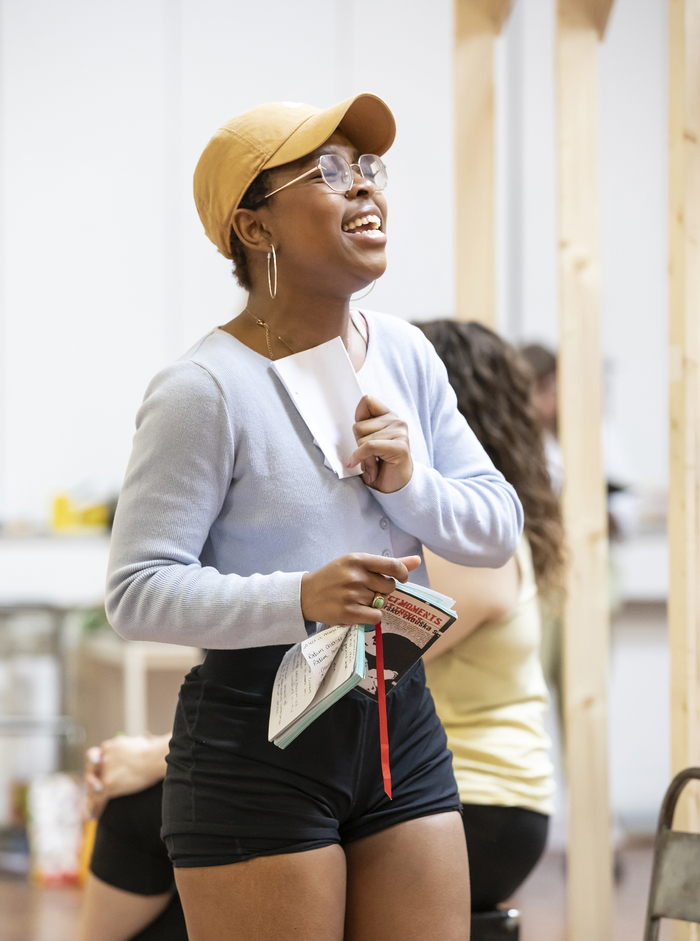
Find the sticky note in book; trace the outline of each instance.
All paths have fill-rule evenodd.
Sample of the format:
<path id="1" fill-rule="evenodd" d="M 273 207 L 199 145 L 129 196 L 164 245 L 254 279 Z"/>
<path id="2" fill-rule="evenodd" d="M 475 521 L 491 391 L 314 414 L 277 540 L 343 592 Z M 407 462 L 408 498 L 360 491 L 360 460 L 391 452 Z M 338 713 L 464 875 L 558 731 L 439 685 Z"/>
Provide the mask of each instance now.
<path id="1" fill-rule="evenodd" d="M 353 431 L 357 406 L 363 394 L 355 371 L 340 336 L 313 348 L 272 362 L 271 366 L 280 379 L 324 455 L 326 465 L 342 479 L 361 474 L 360 466 L 348 468 L 347 464 L 357 447 Z"/>

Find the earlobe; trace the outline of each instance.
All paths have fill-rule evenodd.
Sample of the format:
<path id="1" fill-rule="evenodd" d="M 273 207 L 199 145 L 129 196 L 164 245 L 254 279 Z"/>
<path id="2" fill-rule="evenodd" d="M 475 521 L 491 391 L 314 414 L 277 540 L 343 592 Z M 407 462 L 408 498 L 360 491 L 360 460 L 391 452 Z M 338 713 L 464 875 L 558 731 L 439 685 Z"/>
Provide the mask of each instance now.
<path id="1" fill-rule="evenodd" d="M 272 240 L 272 235 L 268 229 L 261 221 L 255 211 L 247 209 L 237 209 L 232 218 L 232 226 L 238 238 L 246 249 L 267 253 Z"/>

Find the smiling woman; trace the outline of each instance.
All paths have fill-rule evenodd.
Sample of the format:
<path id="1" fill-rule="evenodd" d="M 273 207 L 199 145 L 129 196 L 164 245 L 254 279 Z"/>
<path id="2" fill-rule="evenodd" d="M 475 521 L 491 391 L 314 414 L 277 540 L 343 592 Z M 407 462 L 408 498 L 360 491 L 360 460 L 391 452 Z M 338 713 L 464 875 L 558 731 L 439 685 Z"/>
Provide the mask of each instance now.
<path id="1" fill-rule="evenodd" d="M 337 192 L 347 193 L 353 187 L 353 172 L 356 168 L 364 179 L 370 180 L 378 191 L 387 185 L 387 171 L 381 159 L 375 155 L 362 155 L 356 164 L 350 165 L 342 155 L 333 153 L 330 147 L 320 148 L 318 159 L 311 168 L 292 180 L 273 190 L 271 181 L 273 176 L 271 171 L 263 171 L 249 186 L 240 203 L 240 208 L 255 210 L 280 191 L 301 180 L 321 180 Z M 232 225 L 230 235 L 230 250 L 234 263 L 234 274 L 242 288 L 250 290 L 252 286 L 244 247 Z M 382 237 L 382 219 L 373 212 L 366 216 L 358 216 L 343 225 L 343 232 L 372 232 L 375 239 Z M 312 154 L 305 163 L 314 158 Z"/>
<path id="2" fill-rule="evenodd" d="M 440 360 L 419 330 L 392 317 L 351 309 L 350 297 L 382 275 L 386 267 L 387 173 L 381 158 L 394 139 L 394 120 L 384 101 L 361 94 L 324 110 L 305 105 L 266 104 L 222 126 L 204 150 L 194 175 L 195 201 L 206 232 L 249 292 L 246 308 L 153 379 L 138 416 L 134 448 L 114 524 L 107 599 L 110 622 L 123 636 L 206 647 L 206 661 L 189 674 L 181 690 L 164 785 L 162 834 L 173 863 L 190 936 L 198 941 L 313 938 L 317 941 L 367 941 L 371 938 L 466 941 L 469 933 L 469 893 L 466 851 L 449 752 L 418 662 L 386 702 L 393 763 L 393 801 L 383 791 L 376 702 L 353 690 L 331 707 L 284 751 L 267 741 L 271 689 L 276 670 L 289 647 L 324 625 L 375 624 L 383 615 L 375 603 L 408 577 L 427 585 L 421 544 L 462 564 L 499 567 L 516 551 L 523 514 L 515 493 L 492 464 L 459 412 Z M 365 390 L 352 426 L 358 446 L 351 460 L 362 474 L 341 479 L 330 469 L 269 363 L 340 337 Z"/>
<path id="3" fill-rule="evenodd" d="M 288 328 L 282 340 L 281 322 L 290 320 L 285 308 L 290 298 L 298 304 L 299 294 L 313 284 L 315 293 L 335 295 L 338 304 L 345 305 L 350 294 L 362 289 L 382 275 L 386 267 L 386 228 L 387 206 L 382 192 L 387 182 L 386 168 L 378 155 L 360 154 L 342 130 L 336 130 L 312 153 L 276 169 L 266 170 L 251 183 L 232 218 L 230 246 L 236 245 L 235 268 L 246 272 L 247 288 L 252 290 L 256 273 L 263 286 L 262 296 L 251 299 L 246 309 L 257 325 L 267 324 L 264 349 L 259 337 L 259 352 L 270 351 L 267 339 L 272 332 L 285 355 L 305 348 L 306 336 L 292 337 Z M 254 329 L 249 319 L 243 318 L 223 328 L 255 349 Z M 363 349 L 356 337 L 349 352 L 357 368 L 363 360 Z M 335 336 L 324 301 L 323 320 L 329 330 L 327 340 Z"/>

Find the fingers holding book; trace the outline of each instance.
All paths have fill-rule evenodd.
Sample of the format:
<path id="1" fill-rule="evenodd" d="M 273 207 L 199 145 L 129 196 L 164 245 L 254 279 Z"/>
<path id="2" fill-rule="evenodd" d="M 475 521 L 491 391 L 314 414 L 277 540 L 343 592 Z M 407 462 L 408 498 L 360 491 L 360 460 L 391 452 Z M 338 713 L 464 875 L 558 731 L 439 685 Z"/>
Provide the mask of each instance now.
<path id="1" fill-rule="evenodd" d="M 377 597 L 385 598 L 394 591 L 396 581 L 405 582 L 408 578 L 408 574 L 420 564 L 420 556 L 413 556 L 397 559 L 363 553 L 354 553 L 339 558 L 314 572 L 306 573 L 301 579 L 301 608 L 305 619 L 333 625 L 375 623 L 381 619 L 381 609 L 373 606 Z"/>

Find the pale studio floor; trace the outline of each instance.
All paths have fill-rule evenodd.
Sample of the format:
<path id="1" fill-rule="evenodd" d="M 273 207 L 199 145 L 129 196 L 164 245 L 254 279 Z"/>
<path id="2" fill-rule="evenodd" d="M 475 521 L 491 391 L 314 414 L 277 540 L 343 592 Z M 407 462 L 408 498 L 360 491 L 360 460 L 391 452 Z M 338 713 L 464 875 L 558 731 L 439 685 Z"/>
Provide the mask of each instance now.
<path id="1" fill-rule="evenodd" d="M 81 891 L 75 889 L 38 890 L 19 879 L 0 879 L 0 941 L 75 941 Z M 547 854 L 511 903 L 522 912 L 521 941 L 566 941 L 565 910 L 566 898 L 565 869 L 561 852 Z M 641 941 L 651 865 L 651 846 L 629 846 L 620 852 L 622 876 L 616 889 L 615 941 Z M 662 939 L 670 938 L 667 922 L 662 929 Z"/>

